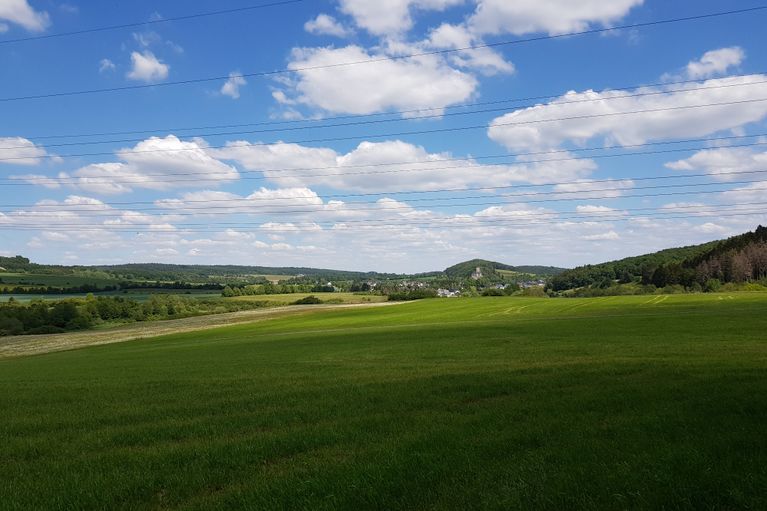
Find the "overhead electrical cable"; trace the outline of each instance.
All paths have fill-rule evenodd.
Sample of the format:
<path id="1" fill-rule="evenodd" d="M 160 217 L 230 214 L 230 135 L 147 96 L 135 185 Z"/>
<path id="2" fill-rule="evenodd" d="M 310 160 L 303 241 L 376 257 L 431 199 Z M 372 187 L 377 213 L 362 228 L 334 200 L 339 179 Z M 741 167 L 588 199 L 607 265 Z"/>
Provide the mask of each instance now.
<path id="1" fill-rule="evenodd" d="M 537 101 L 560 98 L 563 93 L 545 95 L 521 97 L 452 105 L 425 107 L 407 110 L 396 110 L 364 114 L 353 114 L 285 120 L 222 124 L 195 126 L 139 129 L 119 131 L 64 134 L 29 135 L 24 138 L 39 140 L 65 138 L 80 138 L 100 136 L 125 135 L 158 132 L 168 132 L 210 129 L 220 129 L 257 126 L 287 125 L 375 117 L 391 115 L 405 116 L 404 119 L 397 118 L 397 120 L 407 120 L 418 117 L 410 114 L 510 103 Z M 585 90 L 592 90 L 601 89 L 602 93 L 606 92 L 627 91 L 646 88 L 665 87 L 695 83 L 707 83 L 697 79 L 689 79 L 616 87 L 590 87 Z M 718 81 L 765 75 L 767 71 L 757 71 L 749 73 L 728 75 L 712 79 Z M 666 93 L 687 91 L 693 89 L 686 88 L 665 91 Z M 733 84 L 733 86 L 762 83 L 762 81 Z"/>
<path id="2" fill-rule="evenodd" d="M 439 204 L 427 204 L 420 207 L 427 208 L 444 208 L 490 206 L 505 206 L 517 204 L 564 202 L 625 199 L 687 195 L 698 195 L 741 191 L 729 188 L 713 190 L 697 190 L 642 194 L 622 195 L 626 191 L 668 189 L 689 187 L 755 184 L 767 185 L 767 181 L 739 181 L 726 183 L 709 183 L 689 185 L 665 185 L 641 187 L 619 187 L 585 190 L 558 190 L 546 192 L 536 192 L 513 194 L 498 194 L 490 196 L 454 198 L 451 200 L 496 199 L 491 202 L 467 203 L 443 203 L 452 198 L 428 198 L 421 201 L 443 201 Z M 329 208 L 327 204 L 310 204 L 300 209 L 274 209 L 260 210 L 251 205 L 233 206 L 210 206 L 199 208 L 179 206 L 163 208 L 130 208 L 129 212 L 161 211 L 165 215 L 193 216 L 183 212 L 194 211 L 203 211 L 192 215 L 214 215 L 216 210 L 227 210 L 223 214 L 279 215 L 292 214 L 333 214 L 362 211 L 371 211 L 382 212 L 398 210 L 414 210 L 413 206 L 399 202 L 395 205 L 387 205 L 383 207 L 379 203 L 360 201 L 343 202 L 344 209 Z M 283 206 L 270 204 L 266 208 L 287 208 L 302 207 L 301 205 L 291 204 Z M 552 196 L 570 195 L 565 197 L 525 200 L 518 200 L 522 198 Z M 97 210 L 88 212 L 92 214 L 103 211 L 105 216 L 116 216 L 114 211 Z M 25 213 L 43 217 L 50 213 L 33 211 Z M 593 193 L 606 192 L 611 195 L 594 197 Z M 345 207 L 351 205 L 375 206 L 373 207 Z M 497 202 L 500 198 L 515 200 Z M 3 220 L 7 221 L 10 216 L 6 215 Z M 11 212 L 21 216 L 22 212 Z M 412 198 L 409 202 L 420 201 Z M 767 190 L 766 188 L 751 191 Z M 125 211 L 116 215 L 121 216 Z"/>
<path id="3" fill-rule="evenodd" d="M 79 30 L 23 37 L 11 39 L 0 39 L 0 45 L 4 45 L 29 41 L 60 38 L 121 29 L 143 27 L 172 22 L 222 15 L 240 13 L 262 9 L 301 3 L 306 0 L 281 0 L 272 2 L 222 10 L 212 11 L 169 17 L 158 17 L 144 21 L 138 22 L 126 23 L 83 29 Z"/>
<path id="4" fill-rule="evenodd" d="M 646 214 L 632 217 L 623 216 L 607 219 L 600 219 L 586 218 L 590 215 L 583 215 L 576 217 L 563 217 L 556 219 L 535 221 L 525 223 L 485 221 L 491 226 L 511 228 L 528 227 L 573 223 L 573 220 L 584 220 L 590 224 L 635 221 L 643 219 L 669 220 L 676 219 L 706 218 L 702 214 L 667 216 Z M 56 232 L 113 232 L 142 233 L 157 235 L 167 234 L 175 236 L 193 233 L 216 233 L 220 234 L 224 232 L 220 230 L 200 229 L 140 229 L 135 226 L 129 226 L 123 229 L 115 229 L 113 225 L 97 225 L 89 224 L 81 227 L 54 226 Z M 761 210 L 736 213 L 724 213 L 714 212 L 719 217 L 733 217 L 752 216 L 756 214 L 767 214 L 767 210 Z M 378 230 L 402 230 L 404 226 L 398 223 L 387 226 L 376 225 L 371 228 Z M 450 227 L 453 229 L 476 229 L 488 226 L 481 223 L 471 225 L 457 224 Z M 348 232 L 370 231 L 370 229 L 360 229 L 346 228 L 323 232 L 330 232 L 334 234 Z M 32 228 L 19 226 L 19 228 L 10 230 L 25 231 L 50 230 L 50 228 Z M 410 226 L 421 229 L 432 228 L 444 229 L 445 225 L 433 226 L 414 226 Z M 273 232 L 286 232 L 273 228 L 264 229 Z M 252 231 L 260 229 L 248 228 Z"/>
<path id="5" fill-rule="evenodd" d="M 656 211 L 667 214 L 680 210 L 692 211 L 697 214 L 704 212 L 712 214 L 722 209 L 729 211 L 750 211 L 755 208 L 742 208 L 746 206 L 757 206 L 763 211 L 767 205 L 766 201 L 717 204 L 687 204 L 634 208 L 610 208 L 604 211 L 558 211 L 552 210 L 544 211 L 520 210 L 513 212 L 524 218 L 530 218 L 566 215 L 582 215 L 586 218 L 624 216 L 630 212 Z M 173 227 L 180 228 L 191 226 L 227 226 L 260 225 L 267 229 L 282 225 L 293 231 L 300 230 L 307 231 L 318 226 L 332 227 L 336 225 L 359 224 L 385 224 L 394 222 L 392 218 L 369 219 L 344 219 L 311 221 L 303 220 L 272 223 L 261 220 L 253 222 L 237 221 L 194 223 L 173 223 Z M 167 217 L 177 217 L 179 213 L 170 212 L 153 217 L 151 221 L 145 221 L 135 218 L 130 222 L 120 223 L 113 222 L 100 224 L 45 223 L 33 224 L 25 220 L 37 220 L 37 215 L 27 216 L 21 215 L 14 218 L 23 221 L 9 226 L 32 226 L 45 229 L 64 225 L 69 226 L 85 226 L 102 225 L 128 228 L 143 224 L 155 225 L 159 222 L 171 222 Z M 446 226 L 464 221 L 496 219 L 511 219 L 508 212 L 494 213 L 485 213 L 481 216 L 441 216 L 426 218 L 399 216 L 393 225 L 406 225 L 443 222 Z M 113 214 L 107 217 L 125 219 L 124 213 L 131 213 L 136 211 L 121 211 L 119 215 Z M 73 220 L 85 220 L 89 217 L 71 218 Z M 195 213 L 187 216 L 208 216 Z M 71 219 L 58 216 L 61 221 Z M 380 212 L 387 212 L 384 207 Z"/>
<path id="6" fill-rule="evenodd" d="M 240 73 L 241 77 L 262 77 L 316 70 L 368 64 L 379 62 L 402 60 L 411 58 L 435 55 L 443 55 L 480 49 L 501 47 L 540 41 L 603 33 L 684 22 L 695 21 L 720 17 L 760 12 L 767 9 L 767 5 L 760 5 L 755 7 L 714 12 L 702 14 L 607 27 L 583 30 L 566 33 L 540 36 L 472 45 L 462 47 L 418 52 L 408 54 L 391 56 L 321 65 L 287 68 L 275 70 Z M 165 87 L 203 83 L 230 79 L 228 75 L 222 76 L 206 77 L 150 84 L 130 85 L 115 87 L 67 91 L 6 97 L 0 98 L 0 102 L 8 102 L 93 94 L 135 90 L 156 87 Z"/>
<path id="7" fill-rule="evenodd" d="M 396 137 L 411 135 L 429 134 L 493 128 L 587 119 L 612 117 L 626 115 L 632 115 L 724 106 L 765 102 L 767 98 L 753 98 L 751 99 L 723 102 L 648 109 L 620 112 L 611 112 L 555 118 L 499 123 L 433 129 L 408 131 L 379 134 L 373 134 L 291 141 L 249 143 L 243 146 L 232 145 L 169 149 L 145 150 L 125 150 L 123 154 L 170 153 L 183 152 L 191 150 L 196 151 L 208 149 L 231 149 L 239 147 L 257 147 L 355 140 Z M 10 157 L 2 157 L 0 161 L 6 161 L 46 159 L 56 159 L 105 155 L 113 155 L 113 152 L 101 152 L 99 153 L 88 153 L 57 155 L 52 154 Z"/>
<path id="8" fill-rule="evenodd" d="M 257 177 L 249 176 L 227 179 L 227 181 L 242 180 L 270 181 L 275 180 L 294 180 L 300 178 L 312 178 L 329 177 L 340 178 L 363 175 L 380 175 L 396 173 L 428 172 L 464 169 L 477 169 L 497 167 L 503 168 L 536 163 L 551 163 L 666 154 L 713 149 L 710 147 L 687 147 L 681 148 L 646 151 L 639 151 L 610 154 L 574 157 L 535 159 L 477 165 L 472 164 L 452 166 L 409 169 L 395 169 L 371 172 L 341 172 L 325 174 L 293 174 L 285 176 L 265 176 Z M 158 185 L 176 183 L 192 183 L 224 181 L 212 177 L 218 175 L 230 175 L 210 172 L 205 174 L 195 173 L 137 174 L 124 180 L 120 180 L 108 175 L 97 175 L 56 177 L 20 175 L 0 179 L 0 186 L 73 185 L 121 184 L 138 186 L 154 184 Z M 725 147 L 732 149 L 767 145 L 766 141 L 743 144 L 734 144 Z M 264 169 L 257 171 L 240 171 L 239 174 L 265 173 L 281 171 Z M 191 179 L 172 179 L 165 176 L 180 176 L 191 176 Z M 565 153 L 579 151 L 575 149 L 550 152 L 552 153 Z M 673 142 L 662 142 L 660 143 L 640 144 L 640 146 L 675 143 Z M 355 167 L 356 166 L 330 167 L 338 170 Z M 721 175 L 727 173 L 708 173 L 707 175 Z M 146 177 L 157 177 L 162 179 L 146 179 Z M 530 186 L 518 183 L 517 187 Z M 281 172 L 287 172 L 292 169 L 282 169 Z M 368 166 L 383 166 L 380 164 L 372 164 Z M 396 164 L 384 164 L 384 166 L 392 166 Z M 435 162 L 451 160 L 432 160 Z M 367 164 L 356 167 L 367 167 Z M 725 165 L 728 169 L 732 165 Z M 678 177 L 686 175 L 681 173 Z"/>
<path id="9" fill-rule="evenodd" d="M 317 194 L 317 199 L 333 199 L 357 197 L 375 197 L 386 196 L 436 194 L 444 193 L 484 191 L 490 192 L 505 189 L 532 188 L 551 187 L 573 185 L 581 186 L 598 183 L 623 183 L 641 181 L 688 179 L 706 177 L 725 177 L 748 174 L 766 174 L 767 170 L 748 170 L 744 171 L 705 173 L 637 177 L 633 176 L 603 179 L 590 179 L 541 183 L 524 183 L 509 185 L 419 190 L 401 190 L 336 194 Z M 144 205 L 155 205 L 164 201 L 178 201 L 187 204 L 236 203 L 244 202 L 248 203 L 264 201 L 294 201 L 314 197 L 275 197 L 271 198 L 253 197 L 235 197 L 219 199 L 168 199 L 148 201 L 112 201 L 95 205 L 58 203 L 52 204 L 39 203 L 35 204 L 4 204 L 3 207 L 30 208 L 53 208 L 62 210 L 101 207 L 105 205 L 109 206 Z M 722 182 L 721 185 L 730 184 L 730 182 Z M 696 186 L 695 183 L 687 186 Z M 8 209 L 0 212 L 9 212 Z"/>
<path id="10" fill-rule="evenodd" d="M 222 132 L 185 134 L 184 137 L 194 138 L 266 133 L 272 133 L 313 129 L 322 129 L 401 122 L 409 122 L 427 119 L 439 119 L 452 116 L 463 116 L 502 111 L 507 107 L 497 108 L 457 112 L 452 112 L 402 118 L 368 120 L 316 126 L 299 126 L 295 127 Z M 678 94 L 685 94 L 691 92 L 758 85 L 767 83 L 767 79 L 742 83 L 734 83 L 679 89 L 636 93 L 603 97 L 559 101 L 549 106 L 559 107 L 563 105 L 601 102 L 651 96 Z M 138 138 L 102 140 L 45 144 L 44 148 L 141 142 L 145 140 L 146 136 Z M 0 146 L 0 150 L 30 149 L 30 145 L 16 145 L 14 146 Z M 540 106 L 539 104 L 527 104 L 514 107 L 518 109 L 525 109 Z M 105 136 L 108 134 L 94 134 L 93 136 Z M 81 137 L 84 135 L 72 135 L 68 137 Z M 24 137 L 29 139 L 36 140 L 32 137 Z"/>

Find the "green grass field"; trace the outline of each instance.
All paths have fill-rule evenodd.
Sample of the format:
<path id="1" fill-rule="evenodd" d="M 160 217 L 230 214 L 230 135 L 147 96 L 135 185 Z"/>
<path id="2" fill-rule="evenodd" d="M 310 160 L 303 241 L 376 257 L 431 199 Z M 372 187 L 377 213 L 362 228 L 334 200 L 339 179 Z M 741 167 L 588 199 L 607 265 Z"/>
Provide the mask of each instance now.
<path id="1" fill-rule="evenodd" d="M 376 308 L 313 312 L 264 322 L 0 361 L 0 509 L 350 509 L 766 509 L 767 497 L 767 293 L 567 299 L 485 298 L 423 301 Z"/>

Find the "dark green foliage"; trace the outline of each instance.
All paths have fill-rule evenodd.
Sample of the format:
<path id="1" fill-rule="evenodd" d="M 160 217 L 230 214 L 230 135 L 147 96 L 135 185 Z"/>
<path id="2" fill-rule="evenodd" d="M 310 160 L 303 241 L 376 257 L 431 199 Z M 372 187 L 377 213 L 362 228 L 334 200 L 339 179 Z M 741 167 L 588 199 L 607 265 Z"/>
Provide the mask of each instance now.
<path id="1" fill-rule="evenodd" d="M 29 259 L 18 255 L 14 257 L 4 257 L 0 256 L 0 267 L 4 268 L 8 271 L 27 271 L 33 269 L 35 265 L 31 264 Z"/>
<path id="2" fill-rule="evenodd" d="M 557 275 L 567 270 L 566 268 L 562 268 L 550 266 L 538 266 L 525 265 L 521 266 L 516 266 L 512 267 L 512 270 L 521 273 L 531 274 L 545 276 L 552 276 Z"/>
<path id="3" fill-rule="evenodd" d="M 410 301 L 430 298 L 434 298 L 438 295 L 435 289 L 414 289 L 400 292 L 395 292 L 388 295 L 388 301 Z"/>
<path id="4" fill-rule="evenodd" d="M 721 283 L 718 279 L 708 279 L 705 284 L 705 291 L 710 292 L 716 292 L 720 290 L 722 284 Z"/>
<path id="5" fill-rule="evenodd" d="M 311 295 L 300 299 L 292 303 L 295 305 L 304 305 L 321 304 L 324 302 L 323 301 L 315 296 Z"/>
<path id="6" fill-rule="evenodd" d="M 203 300 L 168 294 L 156 294 L 145 302 L 139 302 L 121 297 L 95 297 L 91 295 L 84 299 L 76 298 L 60 301 L 34 301 L 28 304 L 19 304 L 15 302 L 0 303 L 0 336 L 8 335 L 54 333 L 86 329 L 100 323 L 109 322 L 126 322 L 158 320 L 258 308 L 266 306 L 266 302 L 254 301 L 239 302 L 215 300 Z"/>
<path id="7" fill-rule="evenodd" d="M 225 288 L 222 294 L 227 297 L 236 296 L 249 296 L 279 294 L 288 294 L 312 292 L 331 292 L 335 289 L 330 285 L 328 290 L 317 290 L 318 287 L 326 288 L 328 286 L 320 286 L 313 284 L 282 283 L 278 284 L 267 281 L 258 284 L 244 285 L 232 285 Z"/>
<path id="8" fill-rule="evenodd" d="M 480 268 L 484 277 L 498 276 L 496 269 L 507 270 L 513 270 L 513 267 L 500 263 L 479 259 L 474 259 L 454 265 L 445 269 L 444 272 L 447 276 L 453 278 L 468 279 L 475 272 L 476 268 Z"/>
<path id="9" fill-rule="evenodd" d="M 445 269 L 444 273 L 451 278 L 468 279 L 478 267 L 481 269 L 483 276 L 496 280 L 501 279 L 496 270 L 503 270 L 512 271 L 520 273 L 540 275 L 557 275 L 566 269 L 547 266 L 512 266 L 501 263 L 479 259 L 474 259 L 457 264 Z"/>
<path id="10" fill-rule="evenodd" d="M 130 275 L 134 278 L 140 278 L 150 280 L 183 280 L 196 282 L 208 281 L 211 276 L 228 277 L 234 277 L 256 275 L 303 275 L 311 277 L 324 277 L 332 279 L 347 279 L 371 277 L 389 277 L 395 275 L 389 274 L 381 274 L 374 272 L 356 272 L 337 270 L 299 267 L 274 267 L 227 265 L 186 265 L 150 263 L 103 266 L 93 267 L 106 271 L 122 275 Z"/>
<path id="11" fill-rule="evenodd" d="M 710 279 L 717 279 L 723 282 L 744 282 L 767 277 L 767 228 L 759 226 L 754 232 L 750 232 L 721 241 L 715 241 L 699 245 L 665 250 L 650 254 L 594 265 L 583 266 L 567 271 L 552 278 L 548 286 L 553 292 L 586 287 L 605 289 L 611 288 L 615 282 L 625 284 L 636 282 L 661 288 L 669 286 L 681 286 L 689 290 L 704 288 Z"/>

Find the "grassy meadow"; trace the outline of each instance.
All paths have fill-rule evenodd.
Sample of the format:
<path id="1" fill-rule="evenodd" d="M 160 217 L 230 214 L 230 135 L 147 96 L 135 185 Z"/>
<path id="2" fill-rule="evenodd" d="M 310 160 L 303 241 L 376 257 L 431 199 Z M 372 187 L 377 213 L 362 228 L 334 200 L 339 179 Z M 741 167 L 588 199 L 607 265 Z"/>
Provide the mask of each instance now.
<path id="1" fill-rule="evenodd" d="M 767 293 L 740 293 L 575 299 L 485 298 L 422 301 L 382 307 L 315 311 L 268 321 L 0 361 L 0 509 L 314 509 L 553 509 L 766 509 L 767 499 Z"/>

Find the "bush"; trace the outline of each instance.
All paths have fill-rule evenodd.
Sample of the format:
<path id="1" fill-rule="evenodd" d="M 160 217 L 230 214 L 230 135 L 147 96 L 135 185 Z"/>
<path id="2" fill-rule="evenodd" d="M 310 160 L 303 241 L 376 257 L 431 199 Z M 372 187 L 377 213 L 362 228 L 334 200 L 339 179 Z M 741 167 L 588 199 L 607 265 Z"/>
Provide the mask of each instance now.
<path id="1" fill-rule="evenodd" d="M 437 295 L 436 291 L 432 289 L 421 289 L 417 290 L 413 290 L 404 292 L 393 293 L 388 296 L 388 301 L 409 301 L 428 298 L 435 298 Z"/>
<path id="2" fill-rule="evenodd" d="M 17 335 L 22 333 L 24 329 L 24 325 L 19 319 L 12 317 L 0 317 L 0 335 Z"/>
<path id="3" fill-rule="evenodd" d="M 708 292 L 716 292 L 720 290 L 721 288 L 721 282 L 717 279 L 710 279 L 706 282 L 705 287 L 705 291 Z"/>
<path id="4" fill-rule="evenodd" d="M 91 327 L 93 323 L 91 319 L 86 316 L 80 315 L 71 319 L 66 325 L 66 330 L 83 330 L 87 329 Z"/>
<path id="5" fill-rule="evenodd" d="M 323 301 L 315 296 L 311 295 L 306 297 L 305 297 L 296 301 L 291 304 L 296 305 L 306 305 L 321 304 L 324 302 Z"/>
<path id="6" fill-rule="evenodd" d="M 504 289 L 489 288 L 487 289 L 486 289 L 482 292 L 482 296 L 505 296 Z"/>
<path id="7" fill-rule="evenodd" d="M 544 290 L 544 286 L 535 286 L 533 287 L 529 287 L 522 290 L 521 296 L 529 297 L 548 298 L 548 296 Z"/>
<path id="8" fill-rule="evenodd" d="M 685 288 L 679 284 L 674 284 L 672 285 L 668 285 L 663 287 L 662 290 L 663 294 L 682 294 L 686 292 Z"/>

